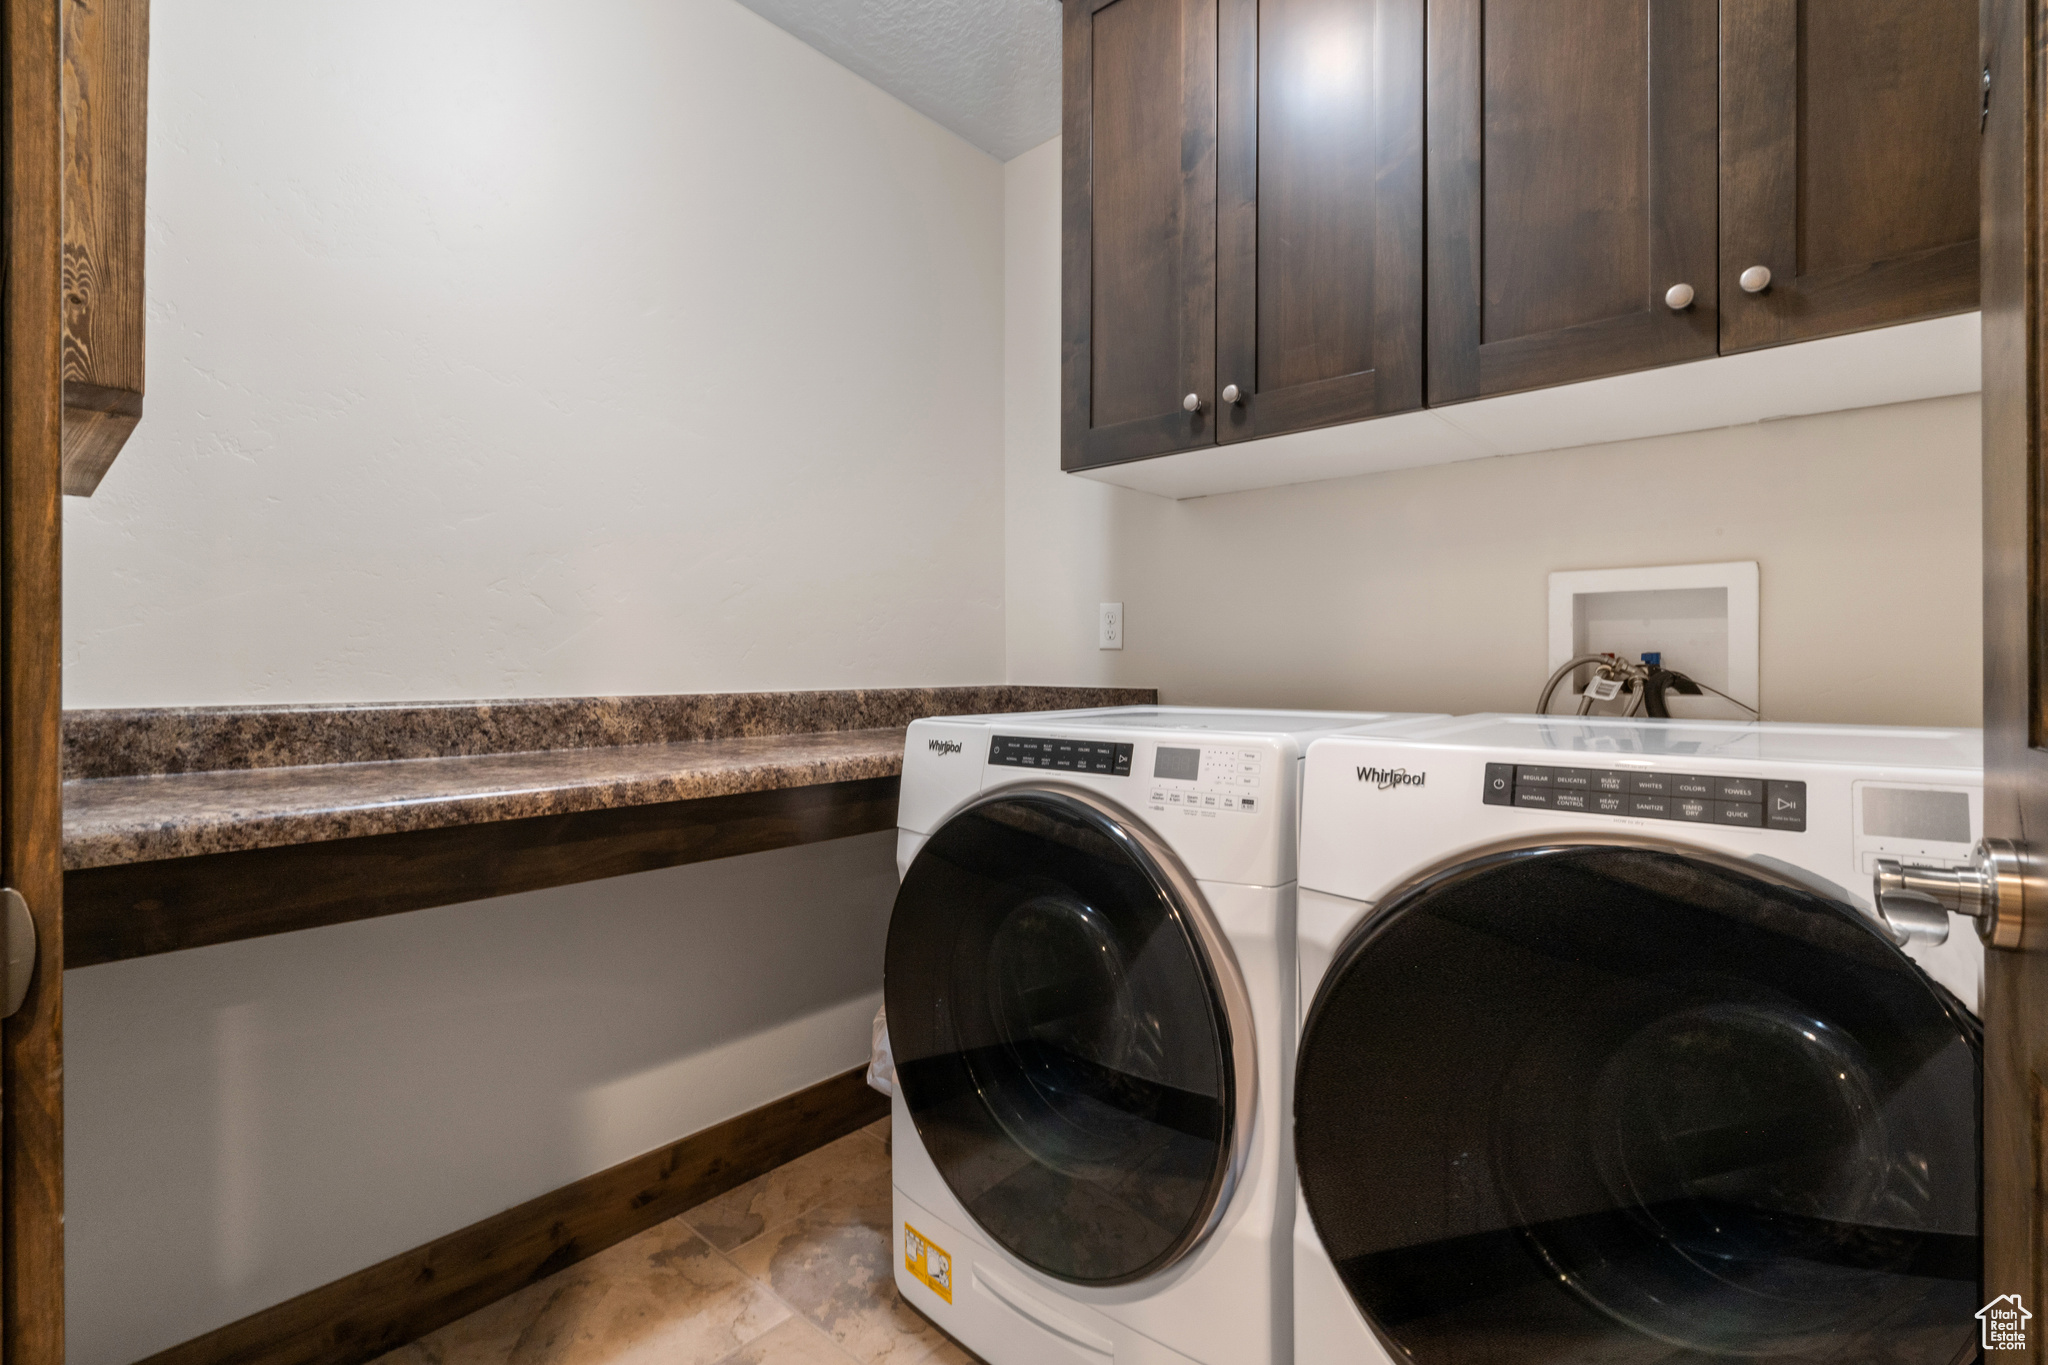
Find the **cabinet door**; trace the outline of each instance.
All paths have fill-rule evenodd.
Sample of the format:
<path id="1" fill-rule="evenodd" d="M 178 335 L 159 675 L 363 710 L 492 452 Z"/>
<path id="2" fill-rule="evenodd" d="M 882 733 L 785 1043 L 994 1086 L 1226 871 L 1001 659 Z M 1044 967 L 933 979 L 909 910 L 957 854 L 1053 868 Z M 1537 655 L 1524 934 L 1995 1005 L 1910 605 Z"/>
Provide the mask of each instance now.
<path id="1" fill-rule="evenodd" d="M 1431 0 L 1429 42 L 1429 400 L 1441 403 L 1568 382 L 1710 356 L 1717 346 L 1716 289 L 1717 6 L 1714 0 Z M 1667 307 L 1667 292 L 1681 284 L 1693 290 L 1689 306 Z"/>
<path id="2" fill-rule="evenodd" d="M 1216 393 L 1236 387 L 1239 401 L 1219 403 L 1219 438 L 1226 441 L 1327 425 L 1422 405 L 1423 0 L 1222 0 L 1220 19 L 1218 276 Z"/>
<path id="3" fill-rule="evenodd" d="M 1977 0 L 1723 0 L 1722 15 L 1721 241 L 1719 286 L 1723 351 L 1737 351 L 1968 310 L 1978 297 L 1978 166 L 1981 99 Z M 1769 286 L 1751 293 L 1740 283 L 1744 272 L 1760 266 L 1769 271 Z"/>
<path id="4" fill-rule="evenodd" d="M 1215 441 L 1216 0 L 1065 0 L 1064 68 L 1063 391 L 1063 468 L 1084 468 L 1211 444 Z M 1183 407 L 1188 394 L 1200 405 L 1192 412 Z"/>

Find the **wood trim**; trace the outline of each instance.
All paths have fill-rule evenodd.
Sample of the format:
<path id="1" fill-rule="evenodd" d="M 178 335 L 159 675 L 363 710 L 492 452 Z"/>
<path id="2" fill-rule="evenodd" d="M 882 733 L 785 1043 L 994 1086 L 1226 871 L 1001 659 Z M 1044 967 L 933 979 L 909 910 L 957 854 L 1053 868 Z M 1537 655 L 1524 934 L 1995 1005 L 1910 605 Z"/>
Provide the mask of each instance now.
<path id="1" fill-rule="evenodd" d="M 1481 277 L 1481 110 L 1476 94 L 1482 87 L 1482 0 L 1429 0 L 1426 28 L 1426 207 L 1425 393 L 1428 406 L 1443 405 L 1481 393 L 1479 360 Z"/>
<path id="2" fill-rule="evenodd" d="M 2041 745 L 2042 534 L 2042 157 L 2048 146 L 2040 136 L 2044 93 L 2042 0 L 1987 0 L 1980 11 L 1980 42 L 1993 77 L 1980 161 L 1983 381 L 1985 835 L 2032 843 L 2037 857 L 2048 821 L 2048 754 Z M 2021 951 L 1987 951 L 1983 1006 L 1983 1217 L 1985 1298 L 2017 1292 L 2038 1303 L 2044 1268 L 2040 1223 L 2045 1202 L 2038 1095 L 2048 1067 L 2048 955 L 2031 922 Z M 1988 1352 L 1987 1361 L 2026 1361 L 2037 1352 Z M 2036 1344 L 2048 1319 L 2033 1320 Z"/>
<path id="3" fill-rule="evenodd" d="M 142 1365 L 361 1365 L 886 1115 L 889 1101 L 865 1085 L 864 1068 L 857 1068 L 656 1150 L 148 1358 Z"/>
<path id="4" fill-rule="evenodd" d="M 1253 421 L 1257 400 L 1258 286 L 1260 70 L 1260 8 L 1258 0 L 1219 0 L 1216 162 L 1215 373 L 1212 382 L 1219 444 L 1260 434 Z M 1234 383 L 1246 396 L 1234 407 L 1221 401 L 1222 389 Z"/>
<path id="5" fill-rule="evenodd" d="M 9 1365 L 62 1365 L 64 1358 L 63 1131 L 61 1030 L 64 942 L 61 898 L 60 629 L 61 275 L 62 203 L 61 0 L 5 0 L 0 29 L 6 72 L 0 96 L 0 210 L 5 216 L 0 277 L 0 608 L 0 881 L 22 892 L 36 921 L 41 957 L 26 1002 L 0 1033 L 0 1334 L 0 1357 Z"/>
<path id="6" fill-rule="evenodd" d="M 70 380 L 64 383 L 62 490 L 68 496 L 91 496 L 142 416 L 143 394 Z"/>
<path id="7" fill-rule="evenodd" d="M 81 967 L 896 828 L 899 777 L 887 777 L 811 786 L 71 871 L 64 875 L 69 967 Z"/>
<path id="8" fill-rule="evenodd" d="M 64 0 L 63 77 L 65 147 L 63 193 L 64 402 L 63 493 L 89 497 L 141 418 L 144 381 L 145 327 L 144 266 L 149 0 Z"/>

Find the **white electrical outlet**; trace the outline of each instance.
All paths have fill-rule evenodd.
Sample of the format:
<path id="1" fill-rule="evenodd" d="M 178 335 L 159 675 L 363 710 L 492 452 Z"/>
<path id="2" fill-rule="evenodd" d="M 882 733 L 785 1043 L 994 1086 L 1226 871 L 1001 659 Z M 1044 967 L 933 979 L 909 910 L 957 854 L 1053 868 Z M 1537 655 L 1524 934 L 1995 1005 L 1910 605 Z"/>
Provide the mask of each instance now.
<path id="1" fill-rule="evenodd" d="M 1123 603 L 1117 602 L 1099 604 L 1098 633 L 1098 647 L 1102 650 L 1121 650 L 1123 646 Z"/>

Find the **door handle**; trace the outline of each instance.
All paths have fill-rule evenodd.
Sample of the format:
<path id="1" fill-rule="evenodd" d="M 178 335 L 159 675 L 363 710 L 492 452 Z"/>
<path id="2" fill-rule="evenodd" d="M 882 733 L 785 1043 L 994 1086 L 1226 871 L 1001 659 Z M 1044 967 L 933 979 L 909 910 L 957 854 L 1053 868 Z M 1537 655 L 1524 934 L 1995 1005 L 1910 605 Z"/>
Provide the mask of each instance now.
<path id="1" fill-rule="evenodd" d="M 1873 894 L 1880 914 L 1901 944 L 1911 938 L 1939 942 L 1946 940 L 1948 911 L 1976 919 L 1979 936 L 1989 947 L 2013 949 L 2020 947 L 2027 909 L 2028 862 L 2019 846 L 2006 839 L 1986 839 L 1975 846 L 1969 866 L 1953 869 L 1913 867 L 1894 860 L 1879 860 L 1874 867 Z"/>
<path id="2" fill-rule="evenodd" d="M 34 972 L 38 951 L 36 928 L 25 899 L 14 888 L 0 888 L 0 942 L 4 942 L 4 975 L 0 975 L 0 990 L 4 995 L 0 1002 L 0 1018 L 10 1017 L 19 1011 L 26 997 Z"/>

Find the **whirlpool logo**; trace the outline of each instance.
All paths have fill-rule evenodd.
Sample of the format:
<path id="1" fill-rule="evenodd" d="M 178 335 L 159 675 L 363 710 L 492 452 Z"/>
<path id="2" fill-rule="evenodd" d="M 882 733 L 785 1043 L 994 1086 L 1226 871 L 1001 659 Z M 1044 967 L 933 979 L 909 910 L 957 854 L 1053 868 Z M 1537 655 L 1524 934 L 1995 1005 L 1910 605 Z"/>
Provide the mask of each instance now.
<path id="1" fill-rule="evenodd" d="M 1426 783 L 1426 772 L 1411 773 L 1404 769 L 1387 769 L 1365 766 L 1356 769 L 1357 779 L 1360 783 L 1372 782 L 1382 791 L 1405 786 L 1420 787 Z"/>
<path id="2" fill-rule="evenodd" d="M 960 753 L 962 749 L 962 742 L 955 740 L 933 739 L 928 741 L 928 747 L 930 751 L 943 755 Z"/>

